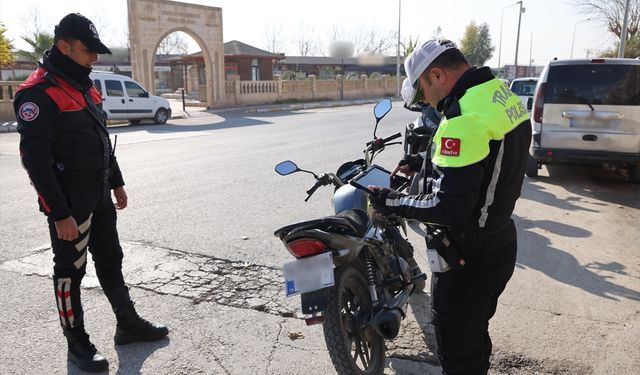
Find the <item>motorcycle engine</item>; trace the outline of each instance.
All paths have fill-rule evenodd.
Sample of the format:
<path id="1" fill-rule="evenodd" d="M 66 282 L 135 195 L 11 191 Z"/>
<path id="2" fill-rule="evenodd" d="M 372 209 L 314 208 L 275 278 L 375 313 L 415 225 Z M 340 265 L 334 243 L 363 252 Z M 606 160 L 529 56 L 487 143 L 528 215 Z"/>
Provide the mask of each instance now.
<path id="1" fill-rule="evenodd" d="M 399 280 L 389 286 L 389 289 L 394 292 L 398 292 L 402 289 L 405 284 L 411 280 L 411 272 L 409 264 L 401 257 L 391 256 L 388 258 L 388 262 L 392 271 L 393 275 L 390 275 L 389 279 L 399 275 L 403 278 Z"/>

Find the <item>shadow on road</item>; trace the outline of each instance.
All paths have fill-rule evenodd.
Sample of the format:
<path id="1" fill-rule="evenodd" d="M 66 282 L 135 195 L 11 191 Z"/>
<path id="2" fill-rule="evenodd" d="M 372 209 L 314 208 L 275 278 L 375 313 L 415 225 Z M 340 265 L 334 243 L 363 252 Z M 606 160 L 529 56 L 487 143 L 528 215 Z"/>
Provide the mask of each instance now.
<path id="1" fill-rule="evenodd" d="M 616 262 L 606 264 L 600 263 L 592 263 L 585 265 L 580 265 L 575 257 L 568 253 L 552 246 L 550 240 L 544 236 L 529 229 L 536 228 L 544 228 L 550 232 L 569 237 L 586 237 L 590 235 L 588 231 L 568 225 L 544 220 L 540 221 L 527 220 L 514 215 L 514 220 L 518 229 L 518 241 L 519 245 L 517 263 L 518 268 L 531 268 L 539 271 L 559 282 L 579 288 L 589 293 L 609 299 L 616 300 L 624 298 L 640 301 L 640 291 L 627 288 L 609 281 L 607 276 L 597 274 L 596 271 L 603 270 L 627 276 L 626 266 Z"/>
<path id="2" fill-rule="evenodd" d="M 421 350 L 415 354 L 420 362 L 426 362 L 433 365 L 439 365 L 439 360 L 436 354 L 435 339 L 433 327 L 431 324 L 432 315 L 430 306 L 431 302 L 430 298 L 430 294 L 427 293 L 429 289 L 429 285 L 427 285 L 424 292 L 414 293 L 409 300 L 409 305 L 410 305 L 415 318 L 422 332 L 422 336 L 418 339 L 423 340 L 423 345 L 416 345 L 416 348 L 422 349 L 426 347 L 426 351 Z"/>
<path id="3" fill-rule="evenodd" d="M 525 178 L 522 197 L 542 203 L 568 210 L 582 210 L 592 212 L 597 212 L 597 210 L 576 206 L 586 198 L 598 200 L 603 202 L 589 202 L 589 206 L 605 206 L 607 202 L 633 208 L 640 209 L 640 186 L 629 183 L 625 174 L 621 171 L 609 171 L 598 165 L 578 165 L 560 164 L 546 166 L 549 176 L 541 176 L 534 178 Z M 560 200 L 550 193 L 539 183 L 560 187 L 575 195 L 565 200 Z"/>
<path id="4" fill-rule="evenodd" d="M 168 346 L 170 343 L 170 337 L 165 337 L 167 338 L 155 342 L 137 343 L 132 344 L 115 346 L 118 357 L 118 370 L 116 374 L 120 375 L 141 374 L 141 369 L 146 359 L 158 349 Z"/>
<path id="5" fill-rule="evenodd" d="M 270 118 L 304 114 L 303 112 L 295 111 L 291 111 L 256 113 L 252 113 L 240 111 L 231 111 L 223 113 L 211 113 L 211 116 L 192 118 L 189 124 L 178 124 L 171 121 L 164 125 L 150 124 L 132 124 L 120 126 L 114 126 L 109 128 L 110 134 L 124 134 L 137 131 L 145 131 L 152 134 L 179 133 L 194 131 L 219 130 L 223 129 L 252 126 L 273 124 Z"/>

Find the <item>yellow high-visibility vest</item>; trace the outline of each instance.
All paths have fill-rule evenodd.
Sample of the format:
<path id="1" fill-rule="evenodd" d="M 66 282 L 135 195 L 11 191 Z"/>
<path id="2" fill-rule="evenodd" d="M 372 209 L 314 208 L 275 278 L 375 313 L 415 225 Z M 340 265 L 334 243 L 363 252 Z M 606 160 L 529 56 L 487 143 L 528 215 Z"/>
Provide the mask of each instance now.
<path id="1" fill-rule="evenodd" d="M 518 96 L 508 89 L 504 83 L 498 79 L 494 79 L 468 89 L 464 95 L 459 101 L 461 115 L 449 119 L 444 116 L 434 137 L 433 143 L 436 147 L 432 160 L 433 164 L 440 167 L 464 167 L 475 163 L 487 157 L 490 151 L 489 144 L 490 140 L 501 140 L 509 132 L 521 123 L 529 119 L 529 112 Z"/>

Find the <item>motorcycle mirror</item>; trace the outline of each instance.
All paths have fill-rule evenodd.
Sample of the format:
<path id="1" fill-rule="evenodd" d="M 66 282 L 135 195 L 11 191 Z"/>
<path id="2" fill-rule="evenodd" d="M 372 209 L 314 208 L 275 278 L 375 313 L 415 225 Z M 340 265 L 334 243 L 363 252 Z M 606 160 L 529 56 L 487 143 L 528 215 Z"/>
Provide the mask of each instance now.
<path id="1" fill-rule="evenodd" d="M 289 160 L 280 163 L 275 166 L 275 171 L 279 174 L 283 176 L 291 174 L 296 172 L 300 170 L 295 163 Z"/>
<path id="2" fill-rule="evenodd" d="M 375 105 L 374 110 L 374 115 L 376 119 L 376 124 L 374 130 L 374 140 L 376 136 L 377 127 L 380 120 L 390 111 L 392 107 L 392 103 L 390 99 L 388 98 L 383 98 Z"/>
<path id="3" fill-rule="evenodd" d="M 375 105 L 374 110 L 374 114 L 375 118 L 379 121 L 381 119 L 390 111 L 392 107 L 392 103 L 390 99 L 388 98 L 383 98 Z"/>

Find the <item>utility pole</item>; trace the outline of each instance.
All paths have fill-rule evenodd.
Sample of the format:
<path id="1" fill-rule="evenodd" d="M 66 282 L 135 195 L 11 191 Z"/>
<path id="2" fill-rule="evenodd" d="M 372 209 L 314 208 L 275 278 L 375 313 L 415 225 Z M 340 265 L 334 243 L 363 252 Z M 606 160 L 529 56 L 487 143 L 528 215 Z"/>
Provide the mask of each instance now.
<path id="1" fill-rule="evenodd" d="M 532 65 L 532 45 L 533 35 L 533 31 L 531 31 L 530 38 L 530 50 L 529 63 L 529 67 L 533 66 Z"/>
<path id="2" fill-rule="evenodd" d="M 396 72 L 397 88 L 396 96 L 400 96 L 401 89 L 400 70 L 401 61 L 400 56 L 400 45 L 401 17 L 401 0 L 399 0 L 398 23 L 398 29 L 397 52 L 397 60 L 396 62 L 397 68 Z"/>
<path id="3" fill-rule="evenodd" d="M 626 0 L 625 10 L 625 14 L 623 22 L 623 28 L 622 26 L 620 45 L 618 55 L 619 59 L 624 57 L 625 43 L 627 31 L 628 16 L 629 12 L 630 4 L 630 0 Z"/>
<path id="4" fill-rule="evenodd" d="M 521 22 L 521 16 L 524 11 L 524 8 L 522 7 L 523 3 L 523 1 L 519 1 L 520 7 L 518 25 L 516 44 L 515 59 L 514 64 L 516 68 L 516 75 L 517 77 L 518 53 L 519 45 L 519 41 Z"/>

